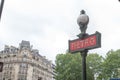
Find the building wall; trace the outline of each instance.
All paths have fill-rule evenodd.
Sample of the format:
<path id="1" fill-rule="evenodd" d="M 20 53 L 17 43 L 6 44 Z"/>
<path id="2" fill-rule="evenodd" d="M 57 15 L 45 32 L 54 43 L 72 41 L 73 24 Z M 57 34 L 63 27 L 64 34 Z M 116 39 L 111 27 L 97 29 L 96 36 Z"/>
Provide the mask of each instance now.
<path id="1" fill-rule="evenodd" d="M 31 65 L 28 65 L 27 78 L 27 80 L 32 80 L 33 68 Z"/>
<path id="2" fill-rule="evenodd" d="M 32 49 L 31 45 L 30 45 L 29 41 L 22 41 L 19 46 L 18 48 L 12 46 L 8 47 L 10 46 L 5 46 L 4 50 L 0 51 L 0 62 L 3 62 L 4 63 L 3 67 L 3 71 L 1 72 L 0 73 L 0 80 L 5 80 L 3 79 L 8 80 L 53 80 L 53 70 L 51 61 L 47 60 L 45 57 L 40 55 L 38 50 L 36 49 Z"/>
<path id="3" fill-rule="evenodd" d="M 17 76 L 14 76 L 14 80 L 18 80 L 18 75 L 17 77 L 19 70 L 19 64 L 14 64 L 14 66 L 13 66 L 15 70 L 13 75 L 15 75 Z"/>

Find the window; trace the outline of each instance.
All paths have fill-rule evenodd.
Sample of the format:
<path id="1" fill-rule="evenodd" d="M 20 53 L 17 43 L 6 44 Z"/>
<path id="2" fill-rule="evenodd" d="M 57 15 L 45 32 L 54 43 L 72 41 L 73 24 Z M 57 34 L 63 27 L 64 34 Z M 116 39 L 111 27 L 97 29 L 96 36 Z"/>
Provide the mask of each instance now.
<path id="1" fill-rule="evenodd" d="M 24 75 L 19 75 L 19 76 L 18 80 L 27 80 L 27 77 Z"/>
<path id="2" fill-rule="evenodd" d="M 16 55 L 13 55 L 13 57 L 16 57 Z"/>
<path id="3" fill-rule="evenodd" d="M 33 54 L 32 58 L 35 59 L 35 56 Z"/>
<path id="4" fill-rule="evenodd" d="M 27 59 L 24 57 L 21 59 L 25 62 Z"/>
<path id="5" fill-rule="evenodd" d="M 24 63 L 21 63 L 20 66 L 22 68 L 28 68 L 28 64 Z"/>
<path id="6" fill-rule="evenodd" d="M 0 72 L 2 72 L 3 66 L 3 62 L 0 62 Z"/>
<path id="7" fill-rule="evenodd" d="M 42 80 L 42 77 L 38 77 L 38 80 Z"/>
<path id="8" fill-rule="evenodd" d="M 27 74 L 27 72 L 28 64 L 24 63 L 21 63 L 19 69 L 19 74 Z"/>
<path id="9" fill-rule="evenodd" d="M 10 57 L 10 55 L 7 55 L 7 57 Z"/>

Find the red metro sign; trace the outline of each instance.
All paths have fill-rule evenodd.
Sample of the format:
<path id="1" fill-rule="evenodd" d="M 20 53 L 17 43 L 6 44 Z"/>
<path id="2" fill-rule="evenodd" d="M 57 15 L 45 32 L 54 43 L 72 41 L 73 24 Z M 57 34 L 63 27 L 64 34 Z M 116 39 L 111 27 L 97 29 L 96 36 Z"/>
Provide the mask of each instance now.
<path id="1" fill-rule="evenodd" d="M 96 48 L 101 47 L 101 34 L 98 32 L 96 32 L 96 33 L 88 36 L 83 39 L 69 40 L 69 52 L 75 52 L 82 51 L 86 49 L 87 49 L 87 50 Z"/>

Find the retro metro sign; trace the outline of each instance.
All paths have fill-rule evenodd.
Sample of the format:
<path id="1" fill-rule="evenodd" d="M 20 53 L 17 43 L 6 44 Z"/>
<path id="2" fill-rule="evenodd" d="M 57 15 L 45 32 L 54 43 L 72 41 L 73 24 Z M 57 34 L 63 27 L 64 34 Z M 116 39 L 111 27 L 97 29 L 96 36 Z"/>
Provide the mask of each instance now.
<path id="1" fill-rule="evenodd" d="M 0 72 L 2 72 L 3 68 L 3 62 L 0 62 Z"/>
<path id="2" fill-rule="evenodd" d="M 69 52 L 75 52 L 82 51 L 86 49 L 88 50 L 96 48 L 101 47 L 101 34 L 98 32 L 96 32 L 96 33 L 88 36 L 83 39 L 81 39 L 69 40 Z"/>

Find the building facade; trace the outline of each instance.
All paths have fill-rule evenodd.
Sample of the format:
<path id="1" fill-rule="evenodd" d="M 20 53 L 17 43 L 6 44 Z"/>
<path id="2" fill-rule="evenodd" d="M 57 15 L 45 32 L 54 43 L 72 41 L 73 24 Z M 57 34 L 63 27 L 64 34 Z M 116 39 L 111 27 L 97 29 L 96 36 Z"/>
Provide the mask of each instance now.
<path id="1" fill-rule="evenodd" d="M 0 80 L 54 80 L 53 77 L 54 77 L 53 73 L 52 62 L 46 59 L 45 57 L 40 55 L 38 50 L 36 49 L 32 49 L 32 46 L 31 46 L 29 41 L 22 41 L 19 45 L 19 47 L 17 48 L 13 46 L 5 46 L 4 50 L 0 51 L 0 62 L 3 62 L 3 65 L 2 72 L 0 72 Z"/>

